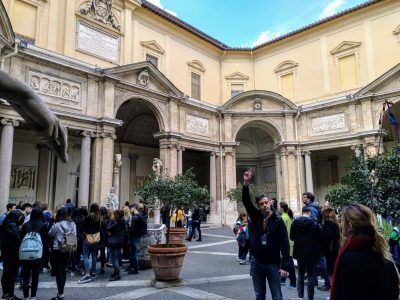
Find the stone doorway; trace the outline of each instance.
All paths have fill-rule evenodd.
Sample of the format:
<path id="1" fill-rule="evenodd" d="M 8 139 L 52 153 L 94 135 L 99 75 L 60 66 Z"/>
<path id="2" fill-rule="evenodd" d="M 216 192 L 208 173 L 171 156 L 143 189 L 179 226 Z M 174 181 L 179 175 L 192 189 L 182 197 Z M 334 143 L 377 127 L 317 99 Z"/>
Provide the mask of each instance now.
<path id="1" fill-rule="evenodd" d="M 159 141 L 154 138 L 154 134 L 160 131 L 160 125 L 155 113 L 155 109 L 151 103 L 141 99 L 133 99 L 125 102 L 120 106 L 116 115 L 117 119 L 123 120 L 123 125 L 117 129 L 117 138 L 114 152 L 122 154 L 122 165 L 120 173 L 120 181 L 119 200 L 122 205 L 125 201 L 134 202 L 138 202 L 135 194 L 137 187 L 141 185 L 147 177 L 152 171 L 152 163 L 154 158 L 160 157 Z"/>

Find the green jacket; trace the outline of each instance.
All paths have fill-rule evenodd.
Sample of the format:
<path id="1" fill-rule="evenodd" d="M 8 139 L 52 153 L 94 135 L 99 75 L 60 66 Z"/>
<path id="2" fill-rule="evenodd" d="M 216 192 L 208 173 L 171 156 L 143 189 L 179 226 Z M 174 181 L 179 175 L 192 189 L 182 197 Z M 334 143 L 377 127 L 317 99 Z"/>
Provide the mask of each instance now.
<path id="1" fill-rule="evenodd" d="M 293 256 L 293 246 L 294 242 L 291 240 L 290 239 L 290 232 L 292 221 L 292 220 L 287 213 L 283 213 L 281 216 L 281 217 L 283 220 L 287 230 L 289 239 L 290 252 L 290 256 Z"/>

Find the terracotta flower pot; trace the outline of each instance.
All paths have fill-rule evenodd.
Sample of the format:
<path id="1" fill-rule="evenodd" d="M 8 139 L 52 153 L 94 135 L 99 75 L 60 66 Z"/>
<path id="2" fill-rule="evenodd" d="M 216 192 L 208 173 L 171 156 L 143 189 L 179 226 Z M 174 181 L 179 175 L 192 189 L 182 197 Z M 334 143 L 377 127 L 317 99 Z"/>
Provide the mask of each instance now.
<path id="1" fill-rule="evenodd" d="M 186 228 L 182 227 L 171 227 L 169 230 L 169 243 L 172 244 L 184 244 L 184 242 L 186 235 Z"/>
<path id="2" fill-rule="evenodd" d="M 152 245 L 148 246 L 148 251 L 150 258 L 151 264 L 153 268 L 156 280 L 161 281 L 170 281 L 178 279 L 181 271 L 185 255 L 187 251 L 187 246 L 180 244 L 169 244 L 168 246 L 165 244 L 159 244 L 157 245 Z"/>

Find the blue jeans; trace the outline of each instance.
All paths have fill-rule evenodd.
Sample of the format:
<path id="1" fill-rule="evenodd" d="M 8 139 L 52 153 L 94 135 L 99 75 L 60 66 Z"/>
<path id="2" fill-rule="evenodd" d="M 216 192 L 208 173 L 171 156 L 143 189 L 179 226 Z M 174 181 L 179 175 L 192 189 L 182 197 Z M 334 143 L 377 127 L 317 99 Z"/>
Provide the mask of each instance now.
<path id="1" fill-rule="evenodd" d="M 280 267 L 275 264 L 262 264 L 256 261 L 256 260 L 253 256 L 251 259 L 250 274 L 252 277 L 254 292 L 255 290 L 256 300 L 266 300 L 266 279 L 268 282 L 272 297 L 273 300 L 283 300 L 282 296 L 281 287 L 281 281 L 280 277 L 279 272 Z"/>
<path id="2" fill-rule="evenodd" d="M 115 273 L 119 273 L 119 258 L 120 248 L 109 248 L 109 258 L 113 266 Z"/>
<path id="3" fill-rule="evenodd" d="M 86 274 L 91 273 L 95 273 L 96 271 L 97 255 L 98 249 L 98 245 L 97 243 L 93 244 L 89 244 L 86 239 L 83 242 L 83 259 L 85 272 Z M 92 261 L 91 268 L 90 266 L 89 257 L 91 255 Z"/>
<path id="4" fill-rule="evenodd" d="M 318 282 L 317 278 L 318 274 L 318 271 L 319 269 L 324 280 L 325 286 L 330 289 L 331 288 L 329 276 L 327 269 L 327 266 L 325 256 L 321 256 L 323 255 L 319 256 L 317 263 L 315 275 L 316 286 L 318 286 Z"/>
<path id="5" fill-rule="evenodd" d="M 139 238 L 140 237 L 134 237 L 130 239 L 131 253 L 131 255 L 130 268 L 136 271 L 138 271 L 139 267 L 138 260 L 137 245 Z"/>

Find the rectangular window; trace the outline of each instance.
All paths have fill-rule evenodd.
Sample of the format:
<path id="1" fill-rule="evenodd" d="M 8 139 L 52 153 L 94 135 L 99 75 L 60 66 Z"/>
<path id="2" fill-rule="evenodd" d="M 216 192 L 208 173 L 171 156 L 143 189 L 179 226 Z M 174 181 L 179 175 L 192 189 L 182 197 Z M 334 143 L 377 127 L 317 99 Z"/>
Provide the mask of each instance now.
<path id="1" fill-rule="evenodd" d="M 151 63 L 157 68 L 158 66 L 158 58 L 152 55 L 148 54 L 146 54 L 146 61 L 150 62 Z"/>
<path id="2" fill-rule="evenodd" d="M 339 58 L 338 57 L 339 77 L 340 86 L 341 90 L 347 90 L 355 88 L 358 86 L 357 79 L 357 74 L 356 59 L 355 54 L 354 54 Z"/>
<path id="3" fill-rule="evenodd" d="M 242 84 L 231 84 L 231 97 L 233 97 L 243 92 L 244 92 L 244 85 Z"/>
<path id="4" fill-rule="evenodd" d="M 294 97 L 294 75 L 293 73 L 289 73 L 291 74 L 282 75 L 280 79 L 281 87 L 281 94 L 285 97 L 289 99 L 293 99 Z"/>
<path id="5" fill-rule="evenodd" d="M 192 72 L 191 75 L 191 97 L 195 99 L 200 100 L 201 94 L 201 76 L 197 74 Z"/>

